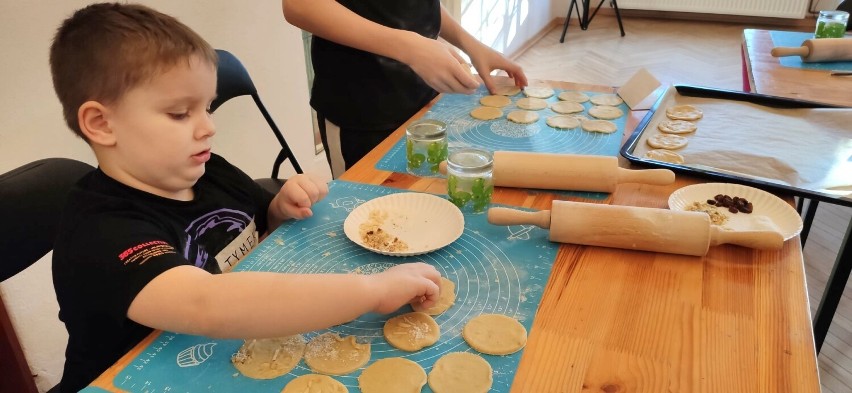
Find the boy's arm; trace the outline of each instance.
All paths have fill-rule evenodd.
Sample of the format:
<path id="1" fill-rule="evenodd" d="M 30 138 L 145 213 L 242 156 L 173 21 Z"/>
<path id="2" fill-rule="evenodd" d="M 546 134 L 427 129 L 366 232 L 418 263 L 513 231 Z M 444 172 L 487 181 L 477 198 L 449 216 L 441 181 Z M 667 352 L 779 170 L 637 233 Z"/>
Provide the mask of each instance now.
<path id="1" fill-rule="evenodd" d="M 128 311 L 128 317 L 138 323 L 158 329 L 217 338 L 256 338 L 279 337 L 316 330 L 347 322 L 367 312 L 389 313 L 413 300 L 425 299 L 424 306 L 429 307 L 437 300 L 440 275 L 433 266 L 421 263 L 405 263 L 374 275 L 344 274 L 324 274 L 300 275 L 259 272 L 239 272 L 214 275 L 193 266 L 179 266 L 166 271 L 147 284 L 132 302 Z"/>
<path id="2" fill-rule="evenodd" d="M 297 174 L 287 180 L 271 202 L 267 210 L 268 226 L 268 232 L 270 233 L 276 229 L 282 222 L 288 219 L 304 219 L 312 216 L 311 206 L 325 197 L 328 193 L 328 185 L 314 176 L 306 174 Z"/>
<path id="3" fill-rule="evenodd" d="M 513 62 L 491 48 L 483 44 L 465 30 L 449 13 L 442 5 L 441 10 L 441 28 L 440 37 L 457 47 L 469 55 L 473 64 L 489 91 L 495 93 L 495 87 L 490 75 L 491 71 L 498 69 L 506 71 L 509 77 L 513 78 L 517 87 L 526 87 L 527 79 L 522 69 L 517 63 Z"/>
<path id="4" fill-rule="evenodd" d="M 333 0 L 282 0 L 285 19 L 295 26 L 336 43 L 390 58 L 408 65 L 430 86 L 439 92 L 472 93 L 479 84 L 460 63 L 464 61 L 453 50 L 442 43 L 410 31 L 389 28 L 362 17 Z"/>

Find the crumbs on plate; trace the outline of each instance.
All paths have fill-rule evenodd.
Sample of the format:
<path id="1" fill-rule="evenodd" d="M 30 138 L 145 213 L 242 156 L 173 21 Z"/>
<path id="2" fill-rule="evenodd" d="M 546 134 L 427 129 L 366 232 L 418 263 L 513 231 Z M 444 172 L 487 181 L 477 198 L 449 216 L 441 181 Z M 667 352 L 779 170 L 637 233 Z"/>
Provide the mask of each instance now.
<path id="1" fill-rule="evenodd" d="M 371 211 L 367 220 L 359 225 L 359 232 L 361 240 L 366 246 L 377 250 L 389 252 L 402 252 L 407 251 L 409 247 L 406 243 L 395 236 L 383 230 L 381 226 L 387 218 L 387 213 L 377 209 Z"/>
<path id="2" fill-rule="evenodd" d="M 691 204 L 686 206 L 684 210 L 690 211 L 694 211 L 703 212 L 709 215 L 712 225 L 723 226 L 728 220 L 728 216 L 720 211 L 716 206 L 708 204 L 707 202 L 694 202 Z"/>

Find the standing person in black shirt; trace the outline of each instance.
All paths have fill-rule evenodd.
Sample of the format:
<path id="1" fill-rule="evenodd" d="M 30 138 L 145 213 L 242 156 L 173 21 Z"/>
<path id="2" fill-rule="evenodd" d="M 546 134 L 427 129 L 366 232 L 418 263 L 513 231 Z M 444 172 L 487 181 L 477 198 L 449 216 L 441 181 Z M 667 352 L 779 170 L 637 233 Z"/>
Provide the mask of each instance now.
<path id="1" fill-rule="evenodd" d="M 265 191 L 246 175 L 210 150 L 215 128 L 208 109 L 216 94 L 216 54 L 209 44 L 178 20 L 143 6 L 127 4 L 94 4 L 80 10 L 62 23 L 51 46 L 50 61 L 54 84 L 69 127 L 90 145 L 100 167 L 82 178 L 71 191 L 54 246 L 53 277 L 62 320 L 69 334 L 61 392 L 77 392 L 98 376 L 154 329 L 221 338 L 261 338 L 280 337 L 330 327 L 353 319 L 367 312 L 389 313 L 419 298 L 429 307 L 437 299 L 440 274 L 433 266 L 421 263 L 400 264 L 378 274 L 285 274 L 265 272 L 227 272 L 258 240 L 258 233 L 266 233 L 285 220 L 311 217 L 311 206 L 328 194 L 327 185 L 303 174 L 289 179 L 276 196 Z"/>
<path id="2" fill-rule="evenodd" d="M 518 87 L 526 87 L 527 79 L 521 67 L 477 40 L 463 29 L 436 0 L 282 0 L 285 18 L 290 23 L 313 34 L 311 54 L 315 76 L 312 89 L 311 104 L 317 113 L 317 120 L 328 160 L 335 178 L 353 165 L 430 101 L 439 93 L 458 93 L 471 94 L 479 84 L 455 49 L 436 40 L 439 36 L 467 54 L 489 91 L 494 92 L 495 88 L 490 73 L 497 69 L 506 71 Z"/>

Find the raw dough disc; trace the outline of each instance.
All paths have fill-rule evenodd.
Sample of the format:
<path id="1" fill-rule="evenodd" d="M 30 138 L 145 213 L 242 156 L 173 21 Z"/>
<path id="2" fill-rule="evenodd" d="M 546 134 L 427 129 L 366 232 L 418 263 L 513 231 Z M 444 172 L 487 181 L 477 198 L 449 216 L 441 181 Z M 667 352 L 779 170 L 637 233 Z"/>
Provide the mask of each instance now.
<path id="1" fill-rule="evenodd" d="M 413 352 L 436 343 L 440 336 L 440 327 L 430 315 L 420 312 L 414 312 L 400 315 L 399 315 L 388 320 L 384 325 L 383 332 L 387 342 L 394 347 L 404 351 Z"/>
<path id="2" fill-rule="evenodd" d="M 411 306 L 415 312 L 422 312 L 431 315 L 438 315 L 449 309 L 454 303 L 456 298 L 455 291 L 455 283 L 445 277 L 441 277 L 440 282 L 440 296 L 436 303 L 431 307 L 425 310 L 421 305 L 421 303 L 417 303 Z"/>
<path id="3" fill-rule="evenodd" d="M 539 118 L 538 114 L 534 112 L 523 110 L 516 110 L 511 112 L 507 116 L 507 120 L 517 123 L 524 124 L 528 124 L 535 123 Z"/>
<path id="4" fill-rule="evenodd" d="M 497 86 L 494 93 L 495 95 L 512 96 L 516 95 L 516 94 L 520 93 L 521 89 L 518 87 L 509 85 L 507 86 Z"/>
<path id="5" fill-rule="evenodd" d="M 427 383 L 427 375 L 421 366 L 413 361 L 406 359 L 398 358 L 386 358 L 378 360 L 363 370 L 361 374 L 358 378 L 358 382 L 362 393 L 409 393 L 420 392 L 422 387 Z"/>
<path id="6" fill-rule="evenodd" d="M 542 99 L 551 97 L 556 93 L 552 88 L 546 87 L 527 87 L 523 90 L 526 97 L 540 98 Z"/>
<path id="7" fill-rule="evenodd" d="M 505 315 L 499 314 L 482 314 L 468 321 L 462 331 L 462 335 L 465 341 L 474 349 L 480 352 L 493 355 L 507 355 L 516 352 L 525 346 L 527 339 L 527 332 L 523 325 L 515 319 Z"/>
<path id="8" fill-rule="evenodd" d="M 348 336 L 342 339 L 337 333 L 327 332 L 313 338 L 307 345 L 304 356 L 305 362 L 311 370 L 317 373 L 336 375 L 344 375 L 353 372 L 367 363 L 371 355 L 369 343 L 357 343 L 355 336 Z"/>
<path id="9" fill-rule="evenodd" d="M 592 132 L 609 133 L 613 133 L 618 129 L 616 124 L 607 120 L 587 120 L 581 122 L 582 129 L 586 131 Z"/>
<path id="10" fill-rule="evenodd" d="M 693 122 L 682 120 L 665 120 L 658 124 L 658 129 L 663 132 L 671 134 L 682 134 L 689 133 L 693 132 L 697 130 L 697 125 Z"/>
<path id="11" fill-rule="evenodd" d="M 454 352 L 443 356 L 437 360 L 428 376 L 428 384 L 434 393 L 487 393 L 492 385 L 492 369 L 489 363 L 480 356 L 466 352 Z"/>
<path id="12" fill-rule="evenodd" d="M 505 96 L 501 95 L 489 95 L 481 98 L 479 102 L 483 106 L 500 108 L 511 104 L 511 99 Z"/>
<path id="13" fill-rule="evenodd" d="M 290 381 L 280 393 L 303 393 L 307 392 L 314 393 L 348 393 L 348 389 L 340 382 L 326 375 L 314 374 L 307 374 L 298 377 Z"/>
<path id="14" fill-rule="evenodd" d="M 599 106 L 595 106 L 589 109 L 588 114 L 596 118 L 603 119 L 607 120 L 616 119 L 624 115 L 623 111 L 620 108 L 612 106 L 606 106 L 603 105 Z"/>
<path id="15" fill-rule="evenodd" d="M 517 107 L 528 110 L 541 110 L 547 107 L 547 103 L 545 100 L 537 98 L 531 98 L 522 98 L 517 101 L 516 104 Z"/>
<path id="16" fill-rule="evenodd" d="M 558 95 L 558 99 L 560 100 L 572 102 L 581 103 L 588 101 L 590 99 L 589 96 L 584 93 L 577 91 L 563 91 Z"/>
<path id="17" fill-rule="evenodd" d="M 294 335 L 280 338 L 250 339 L 245 341 L 236 354 L 232 356 L 231 360 L 234 366 L 241 374 L 254 379 L 271 379 L 276 378 L 289 372 L 299 363 L 305 351 L 306 341 L 302 335 Z"/>
<path id="18" fill-rule="evenodd" d="M 552 116 L 547 118 L 546 123 L 548 126 L 559 129 L 577 129 L 580 125 L 580 120 L 572 116 L 566 115 L 559 115 L 557 116 Z"/>
<path id="19" fill-rule="evenodd" d="M 689 105 L 678 105 L 676 106 L 668 107 L 666 110 L 666 114 L 670 119 L 677 120 L 697 120 L 703 118 L 703 112 L 695 106 Z"/>
<path id="20" fill-rule="evenodd" d="M 683 164 L 685 161 L 683 156 L 677 153 L 670 150 L 662 149 L 653 149 L 655 150 L 650 150 L 645 153 L 644 157 L 650 159 L 658 161 L 667 162 L 677 164 Z"/>
<path id="21" fill-rule="evenodd" d="M 474 118 L 481 120 L 491 120 L 499 118 L 503 116 L 502 109 L 498 108 L 486 106 L 481 106 L 474 109 L 469 113 Z"/>
<path id="22" fill-rule="evenodd" d="M 583 105 L 579 103 L 568 101 L 561 101 L 559 102 L 553 103 L 550 107 L 554 112 L 562 114 L 569 114 L 582 112 L 585 109 Z"/>
<path id="23" fill-rule="evenodd" d="M 615 106 L 619 105 L 624 102 L 618 95 L 612 94 L 601 94 L 592 97 L 590 99 L 593 104 L 598 105 Z"/>
<path id="24" fill-rule="evenodd" d="M 688 139 L 684 137 L 678 135 L 668 134 L 657 134 L 652 136 L 647 139 L 647 144 L 653 148 L 675 150 L 685 147 L 688 143 Z"/>

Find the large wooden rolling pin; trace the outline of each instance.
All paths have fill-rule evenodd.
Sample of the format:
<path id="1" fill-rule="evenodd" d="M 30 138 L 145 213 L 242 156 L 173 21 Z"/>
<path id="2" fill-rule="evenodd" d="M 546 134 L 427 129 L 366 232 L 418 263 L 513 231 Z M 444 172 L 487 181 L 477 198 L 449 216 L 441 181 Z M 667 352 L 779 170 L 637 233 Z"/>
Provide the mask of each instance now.
<path id="1" fill-rule="evenodd" d="M 671 170 L 661 169 L 632 170 L 619 167 L 617 157 L 601 156 L 501 151 L 494 151 L 493 156 L 493 182 L 495 186 L 537 189 L 603 192 L 613 192 L 619 183 L 639 183 L 655 185 L 667 185 L 674 182 L 675 176 Z M 440 164 L 440 173 L 446 173 L 446 161 Z"/>
<path id="2" fill-rule="evenodd" d="M 808 39 L 803 42 L 802 46 L 798 47 L 776 47 L 771 50 L 771 55 L 775 57 L 796 56 L 801 56 L 802 62 L 821 62 L 844 61 L 852 61 L 852 39 L 840 38 L 822 38 L 820 39 Z"/>
<path id="3" fill-rule="evenodd" d="M 488 209 L 488 220 L 491 224 L 502 225 L 532 224 L 550 230 L 549 240 L 557 242 L 698 256 L 706 255 L 710 246 L 722 244 L 734 244 L 751 248 L 776 250 L 782 247 L 784 240 L 780 233 L 772 230 L 758 231 L 727 231 L 711 224 L 707 213 L 626 206 L 608 205 L 553 200 L 552 209 L 532 212 L 497 207 Z"/>

